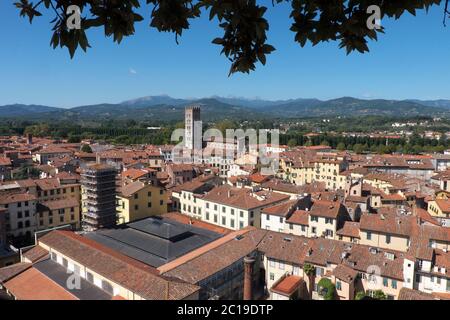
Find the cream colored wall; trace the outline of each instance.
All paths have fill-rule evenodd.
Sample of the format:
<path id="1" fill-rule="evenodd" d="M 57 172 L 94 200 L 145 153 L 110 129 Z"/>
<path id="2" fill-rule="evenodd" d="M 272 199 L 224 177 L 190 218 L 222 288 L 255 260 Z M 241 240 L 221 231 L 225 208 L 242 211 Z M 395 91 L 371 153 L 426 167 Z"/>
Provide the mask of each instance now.
<path id="1" fill-rule="evenodd" d="M 285 223 L 284 228 L 284 233 L 293 234 L 295 235 L 308 237 L 309 235 L 309 227 L 307 226 L 303 226 L 304 227 L 304 231 L 302 231 L 302 226 L 303 225 L 293 224 L 292 225 L 292 230 L 289 223 Z"/>
<path id="2" fill-rule="evenodd" d="M 382 234 L 374 232 L 371 232 L 371 238 L 369 241 L 367 238 L 367 230 L 360 230 L 360 244 L 376 247 L 388 249 L 401 251 L 406 252 L 409 246 L 409 242 L 408 238 L 395 235 L 391 235 L 391 239 L 390 244 L 386 243 L 386 234 Z"/>
<path id="3" fill-rule="evenodd" d="M 336 223 L 337 225 L 336 219 L 331 219 L 332 223 L 325 223 L 326 219 L 325 217 L 318 217 L 318 221 L 317 222 L 312 220 L 312 216 L 309 216 L 309 233 L 312 238 L 315 235 L 319 236 L 319 237 L 323 235 L 321 234 L 327 230 L 329 230 L 333 231 L 333 236 L 328 236 L 325 238 L 333 239 L 337 238 L 336 237 Z M 316 233 L 314 234 L 312 230 L 313 230 L 314 226 L 316 229 Z"/>
<path id="4" fill-rule="evenodd" d="M 191 192 L 187 191 L 182 191 L 179 195 L 180 211 L 181 213 L 198 219 L 202 219 L 204 207 L 203 199 L 200 198 L 196 196 Z"/>
<path id="5" fill-rule="evenodd" d="M 361 281 L 362 287 L 366 293 L 369 289 L 370 290 L 374 291 L 379 290 L 383 291 L 386 295 L 390 295 L 394 296 L 395 299 L 398 299 L 398 296 L 400 291 L 403 286 L 403 281 L 399 280 L 396 280 L 397 282 L 397 287 L 396 289 L 392 288 L 392 280 L 396 279 L 387 278 L 388 280 L 388 285 L 386 288 L 383 284 L 383 276 L 371 275 L 370 274 L 372 281 L 369 281 L 369 275 L 365 273 L 365 275 Z"/>
<path id="6" fill-rule="evenodd" d="M 119 295 L 129 300 L 141 300 L 142 298 L 138 295 L 120 285 L 101 275 L 90 269 L 58 251 L 50 247 L 43 243 L 39 243 L 39 245 L 50 252 L 55 252 L 58 256 L 58 263 L 62 265 L 62 256 L 68 260 L 68 269 L 72 271 L 74 270 L 74 265 L 80 266 L 80 276 L 85 280 L 87 276 L 87 272 L 89 272 L 93 275 L 94 279 L 94 284 L 101 288 L 101 284 L 102 280 L 107 281 L 114 289 L 114 295 Z"/>

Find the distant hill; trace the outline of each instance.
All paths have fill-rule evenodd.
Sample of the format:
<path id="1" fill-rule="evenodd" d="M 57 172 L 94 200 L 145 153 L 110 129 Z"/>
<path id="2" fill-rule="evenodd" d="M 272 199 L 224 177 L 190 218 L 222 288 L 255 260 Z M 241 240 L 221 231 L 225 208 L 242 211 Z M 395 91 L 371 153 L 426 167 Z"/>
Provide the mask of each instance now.
<path id="1" fill-rule="evenodd" d="M 417 103 L 423 105 L 431 107 L 446 108 L 450 109 L 450 100 L 446 100 L 442 99 L 438 100 L 416 100 L 412 99 L 410 100 L 406 100 L 404 101 L 409 101 Z"/>
<path id="2" fill-rule="evenodd" d="M 291 117 L 312 116 L 353 116 L 376 115 L 395 116 L 402 117 L 421 116 L 440 115 L 447 114 L 449 111 L 443 108 L 430 107 L 410 101 L 382 100 L 383 99 L 371 100 L 365 100 L 348 97 L 324 101 L 319 101 L 315 100 L 289 103 L 285 105 L 281 105 L 276 108 L 280 111 L 283 110 L 285 115 Z"/>
<path id="3" fill-rule="evenodd" d="M 380 115 L 400 117 L 425 116 L 450 116 L 450 101 L 444 100 L 429 101 L 411 100 L 366 100 L 349 97 L 345 97 L 324 101 L 316 99 L 295 99 L 276 101 L 269 101 L 256 99 L 230 98 L 219 97 L 198 99 L 177 99 L 166 96 L 150 96 L 113 104 L 102 104 L 81 106 L 68 109 L 57 108 L 35 105 L 14 105 L 0 106 L 0 118 L 21 118 L 31 120 L 63 120 L 70 121 L 103 119 L 124 120 L 132 119 L 137 120 L 152 120 L 163 121 L 182 120 L 184 116 L 184 108 L 189 105 L 196 104 L 202 107 L 202 119 L 206 121 L 213 121 L 225 119 L 237 120 L 246 119 L 297 118 L 318 117 Z"/>
<path id="4" fill-rule="evenodd" d="M 51 107 L 39 105 L 11 104 L 13 105 L 8 105 L 0 106 L 0 117 L 14 117 L 26 115 L 30 114 L 43 113 L 53 112 L 58 111 L 63 109 Z"/>

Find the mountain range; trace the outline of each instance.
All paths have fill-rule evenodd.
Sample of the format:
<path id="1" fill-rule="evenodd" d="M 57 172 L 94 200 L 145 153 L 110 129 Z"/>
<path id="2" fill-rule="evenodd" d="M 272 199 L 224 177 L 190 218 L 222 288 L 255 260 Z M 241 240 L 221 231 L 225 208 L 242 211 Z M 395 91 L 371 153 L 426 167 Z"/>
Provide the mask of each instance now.
<path id="1" fill-rule="evenodd" d="M 202 110 L 202 119 L 206 121 L 213 121 L 225 119 L 232 119 L 236 120 L 245 119 L 296 118 L 342 116 L 346 117 L 370 115 L 381 115 L 397 117 L 428 116 L 450 117 L 450 100 L 386 100 L 382 99 L 368 100 L 346 97 L 330 100 L 308 99 L 296 99 L 272 101 L 268 100 L 225 97 L 214 96 L 209 98 L 178 99 L 165 95 L 143 97 L 114 104 L 101 104 L 81 106 L 68 109 L 38 105 L 27 105 L 19 104 L 0 106 L 0 118 L 18 118 L 30 120 L 67 120 L 71 121 L 100 119 L 129 120 L 157 120 L 161 121 L 182 120 L 184 116 L 183 109 L 190 105 L 200 105 Z"/>

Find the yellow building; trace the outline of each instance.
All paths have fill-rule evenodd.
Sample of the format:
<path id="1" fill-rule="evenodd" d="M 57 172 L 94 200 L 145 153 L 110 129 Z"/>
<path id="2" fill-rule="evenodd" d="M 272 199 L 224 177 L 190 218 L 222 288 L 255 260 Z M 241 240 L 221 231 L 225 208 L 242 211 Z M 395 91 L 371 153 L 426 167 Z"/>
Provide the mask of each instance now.
<path id="1" fill-rule="evenodd" d="M 168 198 L 166 190 L 164 188 L 138 181 L 122 186 L 121 191 L 118 195 L 117 207 L 118 215 L 118 223 L 126 223 L 152 216 L 167 213 L 167 204 Z"/>
<path id="2" fill-rule="evenodd" d="M 76 230 L 80 228 L 80 203 L 78 199 L 74 198 L 67 198 L 69 199 L 54 200 L 42 202 L 38 205 L 38 213 L 37 230 L 45 230 L 47 229 L 65 225 L 71 225 L 72 230 Z"/>
<path id="3" fill-rule="evenodd" d="M 450 226 L 450 200 L 442 197 L 436 198 L 436 199 L 428 202 L 428 213 L 439 221 L 440 224 L 444 226 Z"/>

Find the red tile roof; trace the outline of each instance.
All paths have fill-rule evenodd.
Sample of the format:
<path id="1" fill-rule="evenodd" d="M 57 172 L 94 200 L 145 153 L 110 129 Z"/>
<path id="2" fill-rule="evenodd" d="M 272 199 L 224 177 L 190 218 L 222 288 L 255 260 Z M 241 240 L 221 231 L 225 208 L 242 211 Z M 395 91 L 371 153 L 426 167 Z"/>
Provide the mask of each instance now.
<path id="1" fill-rule="evenodd" d="M 8 281 L 4 285 L 11 294 L 19 300 L 78 300 L 75 296 L 43 274 L 35 268 L 30 268 Z"/>
<path id="2" fill-rule="evenodd" d="M 193 294 L 199 290 L 199 287 L 190 284 L 184 283 L 176 279 L 166 279 L 160 276 L 158 270 L 104 246 L 94 241 L 69 231 L 56 230 L 49 233 L 40 238 L 38 242 L 43 243 L 57 251 L 58 251 L 106 278 L 132 291 L 146 299 L 157 300 L 173 300 L 183 299 Z"/>
<path id="3" fill-rule="evenodd" d="M 271 291 L 282 295 L 289 296 L 293 294 L 299 287 L 303 280 L 301 277 L 293 275 L 289 275 L 285 277 L 280 281 L 275 283 L 273 287 L 272 286 Z"/>

